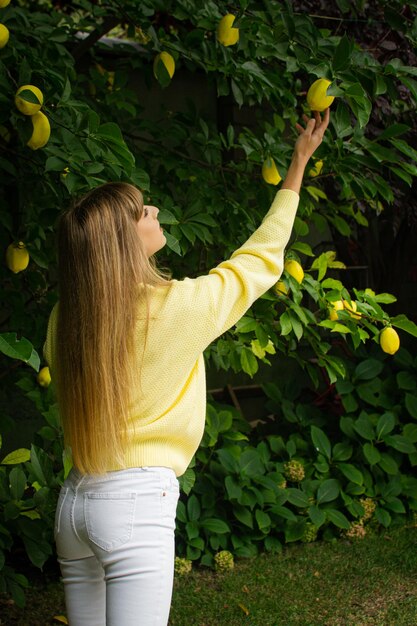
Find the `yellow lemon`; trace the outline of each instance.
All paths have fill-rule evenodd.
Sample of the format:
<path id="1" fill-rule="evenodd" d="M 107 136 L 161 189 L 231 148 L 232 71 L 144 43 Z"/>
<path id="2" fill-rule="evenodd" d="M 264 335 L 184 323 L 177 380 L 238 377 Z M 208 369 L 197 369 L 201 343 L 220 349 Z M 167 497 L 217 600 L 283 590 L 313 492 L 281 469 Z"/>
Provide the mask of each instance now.
<path id="1" fill-rule="evenodd" d="M 46 366 L 46 367 L 41 368 L 37 376 L 37 380 L 40 386 L 44 387 L 48 387 L 51 382 L 51 377 L 49 369 L 50 368 Z"/>
<path id="2" fill-rule="evenodd" d="M 0 24 L 0 49 L 4 47 L 5 47 L 8 42 L 10 33 L 8 29 L 4 24 Z"/>
<path id="3" fill-rule="evenodd" d="M 380 346 L 384 352 L 392 355 L 396 353 L 400 346 L 400 340 L 398 335 L 396 331 L 391 327 L 385 327 L 381 332 L 379 338 Z"/>
<path id="4" fill-rule="evenodd" d="M 330 305 L 331 306 L 329 314 L 329 319 L 332 320 L 337 320 L 338 316 L 337 311 L 342 310 L 344 309 L 344 305 L 342 301 L 340 300 L 336 300 L 338 301 L 331 302 Z"/>
<path id="5" fill-rule="evenodd" d="M 316 161 L 313 167 L 308 171 L 308 175 L 311 177 L 315 177 L 319 175 L 320 174 L 323 167 L 323 161 L 321 160 L 317 161 Z"/>
<path id="6" fill-rule="evenodd" d="M 283 295 L 287 295 L 289 291 L 289 287 L 285 285 L 284 281 L 280 280 L 273 286 L 273 291 L 279 296 Z"/>
<path id="7" fill-rule="evenodd" d="M 43 103 L 43 95 L 40 89 L 33 85 L 22 85 L 17 91 L 15 97 L 15 103 L 20 112 L 26 115 L 33 115 L 39 111 Z M 28 90 L 32 92 L 38 99 L 39 103 L 28 102 L 18 95 L 24 90 Z"/>
<path id="8" fill-rule="evenodd" d="M 270 184 L 277 185 L 282 179 L 278 171 L 275 163 L 273 159 L 270 157 L 263 162 L 262 169 L 262 176 L 265 181 Z"/>
<path id="9" fill-rule="evenodd" d="M 326 92 L 331 83 L 332 82 L 323 78 L 320 78 L 313 83 L 310 87 L 307 94 L 307 103 L 311 110 L 316 111 L 322 111 L 329 107 L 334 101 L 334 96 L 327 96 Z"/>
<path id="10" fill-rule="evenodd" d="M 6 262 L 8 267 L 12 272 L 17 273 L 26 269 L 28 265 L 29 261 L 29 254 L 24 243 L 22 241 L 17 243 L 13 243 L 9 245 L 6 251 Z"/>
<path id="11" fill-rule="evenodd" d="M 8 6 L 9 5 L 11 0 L 0 0 L 0 8 L 4 8 Z"/>
<path id="12" fill-rule="evenodd" d="M 357 305 L 356 301 L 352 300 L 350 304 L 347 300 L 343 300 L 344 309 L 346 309 L 351 317 L 355 319 L 359 319 L 361 317 L 361 313 L 356 313 L 357 309 Z"/>
<path id="13" fill-rule="evenodd" d="M 33 132 L 31 137 L 27 143 L 27 146 L 34 150 L 36 150 L 45 146 L 49 139 L 51 130 L 48 118 L 40 111 L 39 111 L 31 117 L 33 125 Z"/>
<path id="14" fill-rule="evenodd" d="M 225 46 L 230 46 L 236 44 L 239 39 L 239 28 L 233 28 L 232 26 L 235 20 L 235 15 L 231 14 L 227 14 L 221 18 L 217 26 L 216 36 L 219 43 Z"/>
<path id="15" fill-rule="evenodd" d="M 304 272 L 302 267 L 295 259 L 291 259 L 286 261 L 284 265 L 284 269 L 300 284 L 303 280 L 304 276 Z"/>
<path id="16" fill-rule="evenodd" d="M 173 77 L 175 70 L 175 61 L 171 54 L 164 51 L 155 56 L 153 66 L 153 70 L 155 78 L 158 78 L 157 73 L 157 68 L 160 62 L 162 62 L 166 69 L 171 79 Z"/>

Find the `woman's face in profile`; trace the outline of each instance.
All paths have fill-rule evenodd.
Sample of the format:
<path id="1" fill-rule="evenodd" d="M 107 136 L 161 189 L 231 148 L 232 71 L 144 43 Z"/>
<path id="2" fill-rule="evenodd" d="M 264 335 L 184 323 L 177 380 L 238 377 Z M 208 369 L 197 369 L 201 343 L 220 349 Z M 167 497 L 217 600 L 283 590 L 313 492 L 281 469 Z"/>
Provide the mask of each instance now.
<path id="1" fill-rule="evenodd" d="M 144 205 L 142 215 L 137 224 L 138 231 L 139 235 L 145 246 L 147 256 L 150 257 L 164 247 L 166 243 L 166 238 L 160 225 L 157 216 L 160 210 L 156 207 L 151 205 Z"/>

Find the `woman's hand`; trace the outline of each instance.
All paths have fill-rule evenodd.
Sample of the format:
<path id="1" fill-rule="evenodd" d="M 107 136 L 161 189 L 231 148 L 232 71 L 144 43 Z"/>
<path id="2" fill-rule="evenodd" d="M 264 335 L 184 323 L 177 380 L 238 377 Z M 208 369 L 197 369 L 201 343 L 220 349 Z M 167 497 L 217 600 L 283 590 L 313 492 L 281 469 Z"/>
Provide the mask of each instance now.
<path id="1" fill-rule="evenodd" d="M 330 117 L 330 108 L 325 109 L 323 119 L 321 117 L 319 112 L 313 111 L 314 117 L 309 119 L 307 115 L 304 115 L 303 118 L 306 123 L 306 128 L 297 123 L 296 127 L 299 133 L 300 133 L 295 145 L 294 152 L 299 158 L 303 159 L 307 162 L 321 143 L 324 135 L 324 133 L 328 126 Z"/>
<path id="2" fill-rule="evenodd" d="M 299 194 L 305 168 L 310 158 L 321 143 L 323 138 L 324 133 L 328 126 L 330 117 L 330 109 L 327 108 L 322 119 L 319 112 L 314 111 L 314 118 L 309 119 L 306 115 L 303 116 L 306 126 L 305 128 L 299 124 L 296 124 L 299 136 L 296 142 L 291 163 L 281 189 L 289 189 L 294 191 Z"/>

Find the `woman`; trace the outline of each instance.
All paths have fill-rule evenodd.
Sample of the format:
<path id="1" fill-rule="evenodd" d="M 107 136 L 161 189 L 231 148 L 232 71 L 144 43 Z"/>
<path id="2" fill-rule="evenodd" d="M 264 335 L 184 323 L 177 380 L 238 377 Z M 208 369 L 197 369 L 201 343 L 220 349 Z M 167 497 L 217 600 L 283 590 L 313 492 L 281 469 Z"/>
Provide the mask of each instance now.
<path id="1" fill-rule="evenodd" d="M 233 255 L 206 274 L 195 279 L 173 280 L 156 268 L 152 256 L 167 243 L 158 221 L 158 208 L 143 204 L 142 194 L 128 183 L 107 183 L 89 192 L 61 216 L 58 230 L 59 302 L 51 313 L 44 353 L 55 381 L 66 444 L 72 452 L 73 467 L 61 490 L 55 517 L 55 539 L 65 590 L 69 626 L 165 626 L 168 620 L 173 583 L 175 511 L 179 494 L 177 477 L 184 473 L 199 444 L 204 430 L 206 395 L 203 351 L 210 343 L 236 323 L 256 299 L 275 284 L 283 271 L 283 251 L 288 241 L 298 205 L 300 187 L 307 162 L 321 142 L 329 121 L 329 109 L 321 119 L 319 112 L 303 126 L 297 125 L 299 135 L 287 175 L 261 225 Z"/>

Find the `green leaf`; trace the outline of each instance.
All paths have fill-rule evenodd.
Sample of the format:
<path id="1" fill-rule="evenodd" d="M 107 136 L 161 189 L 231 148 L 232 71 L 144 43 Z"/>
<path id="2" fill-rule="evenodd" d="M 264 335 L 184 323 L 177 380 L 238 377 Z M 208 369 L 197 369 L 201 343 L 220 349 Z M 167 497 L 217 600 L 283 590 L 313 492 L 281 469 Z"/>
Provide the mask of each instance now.
<path id="1" fill-rule="evenodd" d="M 405 404 L 406 408 L 409 413 L 413 418 L 417 419 L 417 396 L 416 394 L 406 393 L 405 396 Z"/>
<path id="2" fill-rule="evenodd" d="M 374 447 L 371 443 L 365 443 L 362 448 L 364 455 L 368 462 L 371 466 L 377 464 L 381 459 L 381 455 L 378 449 Z"/>
<path id="3" fill-rule="evenodd" d="M 47 544 L 41 543 L 23 535 L 22 537 L 25 547 L 27 554 L 34 565 L 38 567 L 38 568 L 42 568 L 47 559 L 51 552 L 51 550 Z"/>
<path id="4" fill-rule="evenodd" d="M 397 298 L 391 294 L 386 293 L 382 293 L 380 294 L 376 294 L 373 298 L 377 303 L 388 304 L 393 303 L 397 301 Z"/>
<path id="5" fill-rule="evenodd" d="M 406 512 L 404 505 L 399 498 L 393 497 L 394 498 L 387 499 L 385 503 L 385 506 L 391 511 L 401 514 L 405 514 Z"/>
<path id="6" fill-rule="evenodd" d="M 8 454 L 3 460 L 0 464 L 9 465 L 13 465 L 26 462 L 30 459 L 30 450 L 24 448 L 20 448 Z"/>
<path id="7" fill-rule="evenodd" d="M 41 486 L 47 486 L 48 482 L 47 477 L 45 471 L 45 465 L 44 461 L 46 457 L 46 453 L 32 444 L 31 448 L 30 457 L 31 465 L 37 480 Z"/>
<path id="8" fill-rule="evenodd" d="M 291 245 L 290 250 L 294 250 L 307 256 L 315 256 L 313 251 L 312 250 L 310 245 L 306 243 L 300 242 L 295 242 Z"/>
<path id="9" fill-rule="evenodd" d="M 392 436 L 386 436 L 385 441 L 386 445 L 391 447 L 403 453 L 407 454 L 411 454 L 416 452 L 416 448 L 412 442 L 405 437 L 401 435 L 394 435 Z"/>
<path id="10" fill-rule="evenodd" d="M 20 467 L 14 467 L 11 471 L 9 475 L 9 480 L 11 493 L 13 499 L 19 501 L 22 497 L 25 490 L 26 484 L 26 475 Z"/>
<path id="11" fill-rule="evenodd" d="M 281 335 L 285 336 L 289 334 L 292 330 L 291 320 L 287 311 L 286 311 L 280 316 L 279 320 L 281 328 Z"/>
<path id="12" fill-rule="evenodd" d="M 253 529 L 253 520 L 252 515 L 249 509 L 240 505 L 233 505 L 233 513 L 237 520 L 249 528 Z"/>
<path id="13" fill-rule="evenodd" d="M 408 319 L 404 314 L 400 314 L 393 318 L 391 318 L 391 323 L 392 325 L 405 331 L 412 335 L 412 336 L 417 337 L 417 325 L 413 322 Z"/>
<path id="14" fill-rule="evenodd" d="M 252 351 L 247 346 L 243 346 L 240 356 L 240 361 L 243 371 L 252 377 L 257 372 L 259 367 L 258 362 L 255 356 Z"/>
<path id="15" fill-rule="evenodd" d="M 351 445 L 350 445 L 345 442 L 340 442 L 335 444 L 332 455 L 334 461 L 345 461 L 351 458 L 353 450 Z"/>
<path id="16" fill-rule="evenodd" d="M 37 96 L 32 90 L 28 89 L 23 89 L 19 94 L 19 98 L 20 98 L 26 102 L 35 104 L 39 105 L 42 104 L 38 97 Z"/>
<path id="17" fill-rule="evenodd" d="M 409 390 L 415 390 L 417 386 L 417 382 L 415 376 L 411 372 L 407 371 L 399 371 L 396 377 L 397 384 L 400 389 Z"/>
<path id="18" fill-rule="evenodd" d="M 17 339 L 16 333 L 4 333 L 0 335 L 0 352 L 14 359 L 21 360 L 25 362 L 37 371 L 39 371 L 40 359 L 37 353 L 30 342 L 26 338 Z"/>
<path id="19" fill-rule="evenodd" d="M 244 475 L 252 477 L 257 476 L 262 474 L 264 469 L 258 453 L 255 449 L 246 449 L 241 455 L 239 461 L 240 472 Z"/>
<path id="20" fill-rule="evenodd" d="M 218 534 L 224 534 L 230 532 L 230 528 L 227 523 L 220 519 L 214 518 L 208 518 L 200 521 L 200 526 L 210 532 Z"/>
<path id="21" fill-rule="evenodd" d="M 292 521 L 296 521 L 297 517 L 292 510 L 284 506 L 279 505 L 275 505 L 271 507 L 270 512 L 284 519 L 287 519 Z"/>
<path id="22" fill-rule="evenodd" d="M 229 499 L 239 499 L 242 493 L 242 489 L 236 479 L 231 476 L 226 476 L 225 480 L 225 484 L 227 492 Z"/>
<path id="23" fill-rule="evenodd" d="M 192 468 L 188 468 L 183 475 L 179 477 L 180 488 L 182 492 L 184 492 L 188 496 L 194 486 L 196 475 L 195 477 L 195 472 Z"/>
<path id="24" fill-rule="evenodd" d="M 335 479 L 328 479 L 322 482 L 318 488 L 317 497 L 317 502 L 318 504 L 335 500 L 338 497 L 340 490 L 339 482 Z"/>
<path id="25" fill-rule="evenodd" d="M 187 522 L 185 527 L 186 529 L 187 536 L 189 540 L 194 539 L 199 536 L 199 527 L 197 523 L 198 522 L 193 521 L 191 522 Z M 192 546 L 195 547 L 199 547 L 197 546 Z"/>
<path id="26" fill-rule="evenodd" d="M 311 425 L 311 437 L 316 450 L 323 454 L 326 458 L 330 460 L 331 454 L 331 445 L 329 440 L 326 434 L 321 429 L 314 425 Z"/>
<path id="27" fill-rule="evenodd" d="M 285 528 L 285 540 L 287 543 L 291 542 L 298 541 L 302 538 L 306 527 L 306 522 L 304 521 L 291 522 L 289 521 Z"/>
<path id="28" fill-rule="evenodd" d="M 383 131 L 379 134 L 377 138 L 379 142 L 383 140 L 389 139 L 393 137 L 396 137 L 405 133 L 411 128 L 405 124 L 397 123 L 389 126 Z"/>
<path id="29" fill-rule="evenodd" d="M 395 425 L 395 415 L 390 412 L 385 412 L 379 419 L 376 427 L 377 439 L 381 439 L 392 431 Z"/>
<path id="30" fill-rule="evenodd" d="M 356 380 L 369 380 L 373 379 L 380 374 L 383 368 L 383 363 L 375 359 L 370 358 L 363 361 L 356 366 L 354 377 L 355 375 Z"/>
<path id="31" fill-rule="evenodd" d="M 326 516 L 328 520 L 332 522 L 336 526 L 340 528 L 348 530 L 350 527 L 350 523 L 344 514 L 339 511 L 335 509 L 326 509 Z"/>
<path id="32" fill-rule="evenodd" d="M 417 424 L 413 424 L 409 423 L 404 426 L 403 430 L 403 434 L 407 439 L 413 443 L 417 443 Z"/>
<path id="33" fill-rule="evenodd" d="M 349 225 L 346 221 L 346 220 L 339 216 L 339 215 L 335 215 L 330 218 L 329 218 L 338 232 L 342 235 L 348 238 L 351 234 L 351 229 Z"/>
<path id="34" fill-rule="evenodd" d="M 316 505 L 311 505 L 308 510 L 308 514 L 313 524 L 318 528 L 323 525 L 326 519 L 326 515 L 325 512 Z"/>
<path id="35" fill-rule="evenodd" d="M 363 475 L 361 471 L 351 464 L 343 463 L 338 463 L 338 467 L 343 474 L 352 482 L 359 485 L 363 485 Z"/>
<path id="36" fill-rule="evenodd" d="M 288 502 L 299 508 L 307 508 L 310 504 L 308 496 L 305 492 L 300 489 L 292 488 L 287 488 L 285 494 L 286 492 Z"/>
<path id="37" fill-rule="evenodd" d="M 255 516 L 259 529 L 265 532 L 271 527 L 271 519 L 268 514 L 259 509 L 258 508 L 255 512 Z"/>
<path id="38" fill-rule="evenodd" d="M 248 333 L 256 330 L 257 326 L 258 326 L 259 322 L 252 317 L 245 316 L 238 320 L 236 324 L 236 330 L 240 333 Z"/>
<path id="39" fill-rule="evenodd" d="M 345 34 L 340 40 L 338 45 L 335 50 L 332 62 L 333 68 L 336 72 L 345 69 L 349 67 L 350 63 L 350 59 L 353 49 L 353 44 Z"/>
<path id="40" fill-rule="evenodd" d="M 380 524 L 381 524 L 385 527 L 389 526 L 391 522 L 391 517 L 388 511 L 387 511 L 381 507 L 377 507 L 375 513 L 376 517 Z"/>
<path id="41" fill-rule="evenodd" d="M 320 199 L 323 199 L 328 200 L 327 196 L 324 191 L 319 188 L 311 186 L 306 186 L 305 189 L 309 194 L 311 196 L 312 196 L 318 203 Z"/>
<path id="42" fill-rule="evenodd" d="M 388 474 L 393 475 L 397 475 L 399 470 L 398 466 L 396 462 L 389 454 L 385 453 L 381 453 L 381 458 L 379 462 L 378 463 L 381 468 Z"/>
<path id="43" fill-rule="evenodd" d="M 200 518 L 201 512 L 201 507 L 199 502 L 197 498 L 193 493 L 189 498 L 187 502 L 187 509 L 188 517 L 189 521 L 196 521 Z"/>
<path id="44" fill-rule="evenodd" d="M 303 327 L 301 323 L 295 313 L 290 309 L 288 312 L 292 328 L 293 331 L 298 340 L 300 340 L 303 334 Z"/>
<path id="45" fill-rule="evenodd" d="M 322 284 L 322 287 L 326 289 L 330 289 L 340 291 L 343 289 L 343 285 L 341 281 L 330 278 L 326 278 L 328 279 L 323 280 L 321 284 Z"/>
<path id="46" fill-rule="evenodd" d="M 375 435 L 374 428 L 371 422 L 366 414 L 364 414 L 354 422 L 354 428 L 357 433 L 362 437 L 371 441 L 375 439 Z"/>

